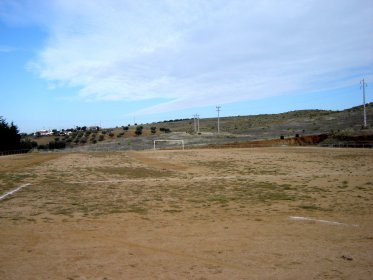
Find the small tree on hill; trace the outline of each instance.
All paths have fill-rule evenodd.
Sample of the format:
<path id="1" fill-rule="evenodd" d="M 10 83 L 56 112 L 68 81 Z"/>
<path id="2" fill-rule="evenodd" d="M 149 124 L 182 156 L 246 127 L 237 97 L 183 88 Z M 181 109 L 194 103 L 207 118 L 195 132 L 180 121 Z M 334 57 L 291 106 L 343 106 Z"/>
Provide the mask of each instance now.
<path id="1" fill-rule="evenodd" d="M 135 132 L 136 136 L 140 136 L 142 133 L 143 127 L 141 126 L 137 126 Z"/>

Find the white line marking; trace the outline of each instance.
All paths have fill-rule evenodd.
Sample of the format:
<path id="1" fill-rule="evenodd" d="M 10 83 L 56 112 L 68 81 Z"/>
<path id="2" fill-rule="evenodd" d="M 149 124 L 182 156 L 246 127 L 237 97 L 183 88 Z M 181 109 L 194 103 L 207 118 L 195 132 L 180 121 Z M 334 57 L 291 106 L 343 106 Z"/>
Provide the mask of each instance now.
<path id="1" fill-rule="evenodd" d="M 8 196 L 9 196 L 18 191 L 22 189 L 23 188 L 27 187 L 28 186 L 32 184 L 28 183 L 26 184 L 24 184 L 4 194 L 0 196 L 0 200 L 2 200 Z"/>
<path id="2" fill-rule="evenodd" d="M 332 221 L 322 220 L 305 217 L 295 216 L 289 216 L 289 219 L 293 220 L 306 221 L 313 221 L 328 224 L 334 225 L 338 225 L 349 226 L 357 227 L 360 225 L 354 224 L 348 224 Z"/>

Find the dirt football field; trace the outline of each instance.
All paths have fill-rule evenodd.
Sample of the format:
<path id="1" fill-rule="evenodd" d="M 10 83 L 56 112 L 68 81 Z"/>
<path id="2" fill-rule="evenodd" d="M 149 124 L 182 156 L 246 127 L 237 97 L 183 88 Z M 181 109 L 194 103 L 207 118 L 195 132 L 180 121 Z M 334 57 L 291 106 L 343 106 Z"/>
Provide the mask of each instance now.
<path id="1" fill-rule="evenodd" d="M 280 147 L 270 148 L 167 150 L 134 152 L 36 153 L 0 157 L 0 279 L 63 279 L 67 280 L 90 279 L 278 279 L 373 279 L 373 149 L 340 149 L 308 147 Z"/>

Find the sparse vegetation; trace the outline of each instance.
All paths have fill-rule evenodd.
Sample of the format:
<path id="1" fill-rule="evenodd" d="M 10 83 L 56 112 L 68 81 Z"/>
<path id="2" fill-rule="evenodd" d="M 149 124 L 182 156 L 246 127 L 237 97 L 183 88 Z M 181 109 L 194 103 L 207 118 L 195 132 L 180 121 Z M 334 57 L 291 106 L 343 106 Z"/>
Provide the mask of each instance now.
<path id="1" fill-rule="evenodd" d="M 369 122 L 367 129 L 361 130 L 361 106 L 341 111 L 305 110 L 295 111 L 279 114 L 268 114 L 252 116 L 246 116 L 224 117 L 220 118 L 220 126 L 221 130 L 224 134 L 224 142 L 239 142 L 266 139 L 279 139 L 282 135 L 285 141 L 291 138 L 298 138 L 300 142 L 304 136 L 313 135 L 328 134 L 329 136 L 325 144 L 352 145 L 358 143 L 373 146 L 373 139 L 363 138 L 362 137 L 373 136 L 373 126 Z M 37 141 L 37 145 L 46 145 L 56 137 L 63 137 L 62 140 L 66 142 L 67 146 L 72 147 L 76 145 L 80 146 L 84 144 L 92 144 L 95 140 L 106 143 L 125 136 L 127 142 L 121 147 L 126 147 L 130 149 L 129 139 L 135 136 L 140 139 L 159 134 L 180 133 L 188 133 L 193 136 L 197 136 L 194 132 L 193 122 L 189 119 L 176 119 L 157 123 L 131 126 L 131 125 L 102 129 L 98 127 L 89 127 L 85 126 L 67 129 L 59 131 L 55 129 L 52 130 L 53 136 L 41 136 L 40 132 L 29 138 L 25 136 L 21 139 L 33 141 Z M 200 133 L 198 139 L 193 139 L 193 142 L 200 141 L 199 144 L 216 142 L 221 144 L 223 137 L 216 138 L 212 133 L 217 131 L 216 118 L 206 118 L 200 120 Z M 373 113 L 373 102 L 367 105 L 368 115 Z M 161 137 L 174 137 L 172 136 L 164 135 Z M 95 133 L 96 137 L 90 137 Z M 30 147 L 29 141 L 26 146 Z M 102 138 L 101 134 L 107 136 Z"/>
<path id="2" fill-rule="evenodd" d="M 163 257 L 172 253 L 175 245 L 184 250 L 174 250 L 182 263 L 189 259 L 195 264 L 197 251 L 200 262 L 225 264 L 227 260 L 240 260 L 229 266 L 245 272 L 252 267 L 240 261 L 247 261 L 247 252 L 258 254 L 267 246 L 262 256 L 272 258 L 270 263 L 279 259 L 277 254 L 282 253 L 281 262 L 286 269 L 297 253 L 296 259 L 306 263 L 315 255 L 312 263 L 320 263 L 319 255 L 336 256 L 342 255 L 339 243 L 353 251 L 354 259 L 359 259 L 358 265 L 364 261 L 368 251 L 360 248 L 370 248 L 371 236 L 373 197 L 371 167 L 373 163 L 373 150 L 346 149 L 296 148 L 281 148 L 200 150 L 178 151 L 51 153 L 36 153 L 0 158 L 0 194 L 30 181 L 31 186 L 2 201 L 0 205 L 0 214 L 3 231 L 2 239 L 12 246 L 3 246 L 5 256 L 13 255 L 39 257 L 41 252 L 51 250 L 60 251 L 62 246 L 85 248 L 84 250 L 63 250 L 63 254 L 70 253 L 70 259 L 79 258 L 88 250 L 102 263 L 102 254 L 126 256 L 120 262 L 132 258 L 130 264 L 140 256 L 151 257 L 152 261 L 159 255 Z M 289 219 L 290 216 L 309 217 L 315 220 L 298 221 Z M 339 265 L 338 257 L 332 257 L 324 267 L 328 272 L 330 263 L 335 259 L 333 265 Z M 313 248 L 316 240 L 334 245 Z M 316 219 L 340 222 L 344 225 L 320 223 Z M 365 261 L 366 269 L 370 269 L 370 258 Z M 38 243 L 35 248 L 35 240 L 49 240 Z M 191 251 L 189 245 L 198 243 Z M 272 250 L 272 245 L 281 243 Z M 305 245 L 308 253 L 304 257 Z M 351 224 L 363 225 L 358 227 Z"/>

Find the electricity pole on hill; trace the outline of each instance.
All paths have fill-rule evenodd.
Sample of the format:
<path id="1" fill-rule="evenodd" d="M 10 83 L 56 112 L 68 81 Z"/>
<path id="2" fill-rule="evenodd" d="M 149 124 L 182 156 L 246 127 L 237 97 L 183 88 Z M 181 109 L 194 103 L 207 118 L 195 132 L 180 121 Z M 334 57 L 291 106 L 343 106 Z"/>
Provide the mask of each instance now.
<path id="1" fill-rule="evenodd" d="M 216 109 L 218 113 L 218 124 L 217 122 L 218 126 L 218 135 L 220 132 L 220 116 L 221 106 L 216 106 Z"/>
<path id="2" fill-rule="evenodd" d="M 201 117 L 197 114 L 196 113 L 197 123 L 197 133 L 201 132 L 200 131 L 199 124 L 199 119 L 200 121 L 199 117 Z"/>
<path id="3" fill-rule="evenodd" d="M 196 132 L 196 115 L 197 114 L 193 115 L 193 120 L 194 132 Z"/>
<path id="4" fill-rule="evenodd" d="M 194 116 L 193 114 L 194 124 L 194 129 L 195 133 L 199 133 L 199 117 L 201 117 L 197 114 L 195 114 Z"/>
<path id="5" fill-rule="evenodd" d="M 363 106 L 364 122 L 364 128 L 368 127 L 367 126 L 366 113 L 365 96 L 365 89 L 367 86 L 366 81 L 365 83 L 364 78 L 361 82 L 360 80 L 360 89 L 363 89 Z"/>

